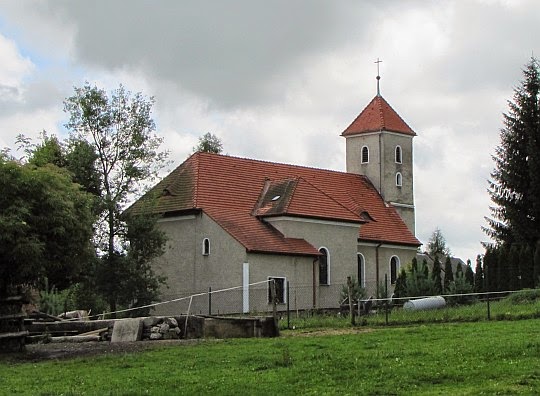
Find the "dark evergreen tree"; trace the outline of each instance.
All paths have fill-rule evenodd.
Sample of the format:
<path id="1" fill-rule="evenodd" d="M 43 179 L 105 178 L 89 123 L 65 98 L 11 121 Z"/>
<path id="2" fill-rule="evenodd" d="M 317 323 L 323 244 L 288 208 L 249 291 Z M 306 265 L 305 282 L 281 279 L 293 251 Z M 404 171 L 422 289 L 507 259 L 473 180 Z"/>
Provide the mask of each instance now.
<path id="1" fill-rule="evenodd" d="M 449 289 L 450 284 L 454 279 L 451 261 L 450 257 L 447 257 L 445 261 L 444 272 L 445 272 L 444 281 L 444 290 L 445 294 Z"/>
<path id="2" fill-rule="evenodd" d="M 465 281 L 469 284 L 474 287 L 474 273 L 472 269 L 472 266 L 471 261 L 469 258 L 467 261 L 467 264 L 465 272 Z"/>
<path id="3" fill-rule="evenodd" d="M 481 255 L 477 255 L 474 276 L 474 289 L 473 289 L 475 293 L 480 293 L 484 291 L 484 271 L 482 265 L 482 257 Z"/>
<path id="4" fill-rule="evenodd" d="M 441 266 L 441 264 L 438 256 L 435 256 L 434 261 L 433 267 L 431 275 L 431 279 L 433 280 L 435 289 L 437 294 L 442 294 L 443 290 L 442 289 Z"/>
<path id="5" fill-rule="evenodd" d="M 522 245 L 519 253 L 520 283 L 520 288 L 534 288 L 534 255 L 533 251 L 529 245 Z"/>
<path id="6" fill-rule="evenodd" d="M 437 227 L 432 234 L 427 246 L 427 253 L 434 259 L 437 255 L 441 258 L 451 255 L 450 249 L 447 247 L 446 242 L 441 230 Z"/>
<path id="7" fill-rule="evenodd" d="M 397 277 L 395 286 L 394 291 L 394 297 L 398 298 L 407 296 L 406 295 L 407 290 L 406 287 L 406 281 L 407 277 L 406 272 L 404 268 L 401 268 Z"/>
<path id="8" fill-rule="evenodd" d="M 456 267 L 455 279 L 456 278 L 459 276 L 464 275 L 463 272 L 463 268 L 461 263 L 458 263 Z"/>
<path id="9" fill-rule="evenodd" d="M 519 281 L 520 273 L 519 265 L 520 255 L 520 249 L 517 244 L 513 244 L 509 250 L 508 261 L 508 274 L 507 272 L 508 280 L 508 290 L 520 290 L 520 279 Z"/>
<path id="10" fill-rule="evenodd" d="M 487 219 L 488 226 L 483 229 L 499 244 L 525 243 L 533 246 L 540 238 L 540 94 L 540 77 L 538 61 L 532 58 L 523 71 L 524 78 L 520 85 L 515 89 L 513 100 L 508 103 L 509 109 L 508 113 L 504 114 L 504 126 L 501 131 L 500 137 L 501 141 L 493 156 L 495 168 L 491 175 L 488 191 L 494 205 L 490 208 L 492 217 Z"/>
<path id="11" fill-rule="evenodd" d="M 533 273 L 534 283 L 534 287 L 538 287 L 540 284 L 540 240 L 536 245 L 535 249 L 534 258 L 534 268 Z"/>
<path id="12" fill-rule="evenodd" d="M 494 250 L 494 256 L 493 260 L 496 261 L 496 276 L 495 287 L 494 291 L 505 291 L 509 289 L 510 273 L 509 250 L 505 245 L 503 245 Z"/>

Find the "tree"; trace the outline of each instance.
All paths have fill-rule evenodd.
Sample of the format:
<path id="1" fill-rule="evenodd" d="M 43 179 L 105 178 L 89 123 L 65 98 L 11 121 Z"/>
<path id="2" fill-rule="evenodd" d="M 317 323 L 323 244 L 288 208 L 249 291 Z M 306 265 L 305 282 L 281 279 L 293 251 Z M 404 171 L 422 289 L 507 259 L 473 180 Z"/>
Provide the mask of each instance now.
<path id="1" fill-rule="evenodd" d="M 442 288 L 441 267 L 441 263 L 438 255 L 436 255 L 434 259 L 434 262 L 431 277 L 434 283 L 434 285 L 437 294 L 442 294 Z"/>
<path id="2" fill-rule="evenodd" d="M 529 244 L 520 246 L 519 257 L 520 279 L 520 288 L 534 288 L 534 252 Z"/>
<path id="3" fill-rule="evenodd" d="M 223 146 L 221 140 L 215 135 L 208 132 L 201 137 L 199 136 L 198 145 L 193 148 L 193 152 L 203 152 L 219 154 L 223 151 Z"/>
<path id="4" fill-rule="evenodd" d="M 510 249 L 508 259 L 508 271 L 506 275 L 509 280 L 508 284 L 509 290 L 520 290 L 520 280 L 519 282 L 520 274 L 520 250 L 518 244 L 513 244 Z"/>
<path id="5" fill-rule="evenodd" d="M 468 259 L 467 262 L 467 264 L 465 272 L 465 281 L 473 287 L 474 287 L 474 273 L 472 269 L 472 264 L 470 259 Z"/>
<path id="6" fill-rule="evenodd" d="M 444 279 L 444 291 L 447 292 L 449 288 L 450 283 L 454 280 L 453 271 L 450 257 L 447 256 L 445 262 L 444 270 L 445 274 Z"/>
<path id="7" fill-rule="evenodd" d="M 540 238 L 540 75 L 538 62 L 533 56 L 523 71 L 524 79 L 514 91 L 513 101 L 508 101 L 509 111 L 504 116 L 504 125 L 500 134 L 500 143 L 492 157 L 495 163 L 495 168 L 491 175 L 488 189 L 493 205 L 490 209 L 492 218 L 486 218 L 488 226 L 483 230 L 499 244 L 526 243 L 532 247 Z"/>
<path id="8" fill-rule="evenodd" d="M 99 176 L 99 193 L 102 212 L 97 224 L 97 232 L 96 239 L 101 272 L 107 274 L 108 279 L 114 279 L 116 282 L 105 282 L 103 288 L 112 311 L 116 310 L 118 304 L 126 301 L 124 295 L 130 284 L 124 283 L 124 277 L 137 277 L 143 286 L 139 285 L 137 290 L 142 290 L 147 286 L 147 290 L 155 290 L 152 284 L 154 279 L 153 274 L 149 272 L 140 273 L 136 269 L 141 263 L 138 259 L 147 259 L 132 252 L 137 244 L 130 245 L 126 219 L 121 216 L 127 203 L 142 192 L 157 176 L 159 171 L 164 167 L 168 152 L 158 151 L 163 139 L 154 134 L 155 125 L 150 115 L 154 99 L 144 97 L 140 92 L 133 95 L 121 85 L 108 96 L 106 92 L 87 83 L 83 88 L 75 88 L 75 94 L 64 101 L 65 111 L 71 116 L 66 126 L 72 133 L 72 139 L 79 141 L 86 141 L 97 155 L 96 166 Z"/>
<path id="9" fill-rule="evenodd" d="M 429 239 L 427 249 L 427 253 L 433 258 L 437 256 L 446 257 L 451 255 L 450 249 L 447 247 L 446 242 L 441 230 L 437 227 Z"/>
<path id="10" fill-rule="evenodd" d="M 535 288 L 536 286 L 537 288 L 540 283 L 540 240 L 536 245 L 535 249 L 534 258 L 534 265 L 533 276 L 535 284 Z"/>
<path id="11" fill-rule="evenodd" d="M 92 254 L 91 238 L 93 217 L 91 211 L 91 200 L 87 193 L 80 190 L 78 185 L 72 183 L 70 175 L 65 171 L 51 164 L 38 167 L 32 164 L 21 164 L 17 162 L 0 160 L 0 237 L 0 294 L 6 294 L 10 287 L 25 284 L 36 286 L 47 277 L 51 283 L 59 288 L 66 287 L 80 276 L 81 266 Z"/>
<path id="12" fill-rule="evenodd" d="M 482 256 L 479 254 L 476 259 L 476 264 L 474 274 L 474 286 L 473 291 L 476 293 L 480 293 L 484 291 L 484 271 L 482 265 Z"/>

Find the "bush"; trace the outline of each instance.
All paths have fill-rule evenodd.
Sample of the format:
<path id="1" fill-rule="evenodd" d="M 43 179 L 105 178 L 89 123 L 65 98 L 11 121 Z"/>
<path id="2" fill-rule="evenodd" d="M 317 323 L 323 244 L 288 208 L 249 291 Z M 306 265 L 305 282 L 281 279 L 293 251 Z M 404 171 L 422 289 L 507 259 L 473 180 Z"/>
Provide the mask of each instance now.
<path id="1" fill-rule="evenodd" d="M 508 301 L 515 304 L 526 303 L 530 303 L 535 302 L 540 299 L 540 289 L 525 289 L 518 292 L 514 293 L 507 297 Z"/>

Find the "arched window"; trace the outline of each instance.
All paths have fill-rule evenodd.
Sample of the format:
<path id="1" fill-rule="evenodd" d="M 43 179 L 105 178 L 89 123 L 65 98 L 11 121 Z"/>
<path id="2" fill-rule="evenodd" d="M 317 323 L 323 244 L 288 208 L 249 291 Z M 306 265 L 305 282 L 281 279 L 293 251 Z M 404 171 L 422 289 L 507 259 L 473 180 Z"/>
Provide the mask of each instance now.
<path id="1" fill-rule="evenodd" d="M 361 163 L 369 163 L 369 149 L 367 146 L 363 146 L 361 152 Z"/>
<path id="2" fill-rule="evenodd" d="M 321 254 L 319 257 L 319 284 L 324 285 L 329 285 L 330 277 L 330 262 L 329 253 L 326 248 L 323 247 L 318 250 Z"/>
<path id="3" fill-rule="evenodd" d="M 365 260 L 364 256 L 360 253 L 358 253 L 357 258 L 357 273 L 358 285 L 361 287 L 365 287 Z"/>
<path id="4" fill-rule="evenodd" d="M 396 186 L 398 187 L 402 187 L 402 174 L 399 172 L 397 172 L 396 175 Z"/>
<path id="5" fill-rule="evenodd" d="M 202 249 L 202 253 L 203 255 L 208 256 L 210 253 L 210 242 L 209 238 L 204 238 L 203 240 Z"/>
<path id="6" fill-rule="evenodd" d="M 395 149 L 395 162 L 399 164 L 403 163 L 402 162 L 402 150 L 400 146 L 398 144 Z"/>
<path id="7" fill-rule="evenodd" d="M 395 284 L 396 282 L 399 271 L 400 265 L 400 261 L 398 257 L 396 256 L 392 256 L 390 260 L 390 278 L 391 284 Z"/>

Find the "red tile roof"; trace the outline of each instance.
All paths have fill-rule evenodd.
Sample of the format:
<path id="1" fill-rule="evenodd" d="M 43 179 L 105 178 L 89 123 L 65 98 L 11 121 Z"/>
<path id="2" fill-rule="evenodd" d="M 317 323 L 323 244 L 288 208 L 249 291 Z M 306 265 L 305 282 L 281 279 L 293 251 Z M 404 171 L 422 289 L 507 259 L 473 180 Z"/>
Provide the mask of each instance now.
<path id="1" fill-rule="evenodd" d="M 302 239 L 287 238 L 263 219 L 268 216 L 288 216 L 305 217 L 362 224 L 371 219 L 368 223 L 361 225 L 359 239 L 367 241 L 392 243 L 416 246 L 420 244 L 401 219 L 393 207 L 387 206 L 367 177 L 354 174 L 205 153 L 195 153 L 148 192 L 159 194 L 156 210 L 167 215 L 201 209 L 249 251 L 280 254 L 307 255 L 318 255 L 318 249 Z"/>
<path id="2" fill-rule="evenodd" d="M 416 134 L 386 101 L 382 96 L 375 96 L 372 100 L 342 134 L 342 136 L 347 136 L 365 133 L 383 131 L 389 131 L 408 135 L 415 136 Z"/>

